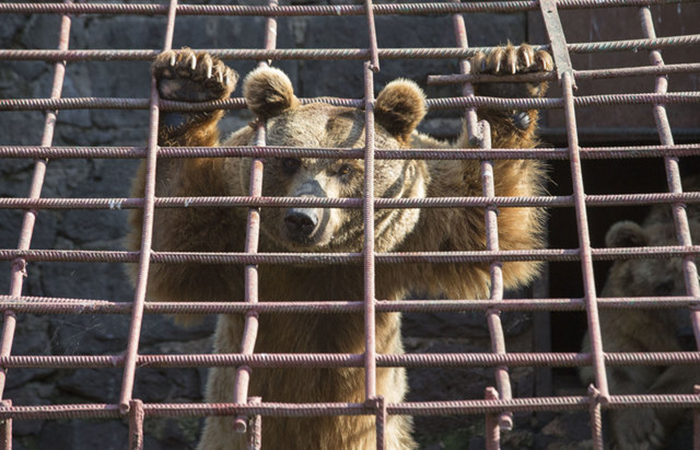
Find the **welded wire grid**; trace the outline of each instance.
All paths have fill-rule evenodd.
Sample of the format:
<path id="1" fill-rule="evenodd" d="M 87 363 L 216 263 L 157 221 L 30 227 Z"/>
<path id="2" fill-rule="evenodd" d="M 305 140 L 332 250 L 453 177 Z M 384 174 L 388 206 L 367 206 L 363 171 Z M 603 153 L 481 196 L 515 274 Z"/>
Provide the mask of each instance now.
<path id="1" fill-rule="evenodd" d="M 697 352 L 653 353 L 603 353 L 598 308 L 658 308 L 687 307 L 692 317 L 695 340 L 700 343 L 700 289 L 695 258 L 700 249 L 691 242 L 685 204 L 700 202 L 700 192 L 682 192 L 678 158 L 700 154 L 700 144 L 676 145 L 666 114 L 666 104 L 700 102 L 700 92 L 667 92 L 667 74 L 700 72 L 700 63 L 663 64 L 661 48 L 699 45 L 700 34 L 657 38 L 650 6 L 693 2 L 689 1 L 646 0 L 543 0 L 535 1 L 412 3 L 312 6 L 280 6 L 273 0 L 266 6 L 212 5 L 183 5 L 174 0 L 168 4 L 0 3 L 0 14 L 57 14 L 61 19 L 57 50 L 0 50 L 0 59 L 54 62 L 54 79 L 50 98 L 0 100 L 0 111 L 46 111 L 45 126 L 40 146 L 0 146 L 0 158 L 34 158 L 34 173 L 29 193 L 23 198 L 0 198 L 0 207 L 25 211 L 17 249 L 0 249 L 0 261 L 12 261 L 10 295 L 0 295 L 4 316 L 0 354 L 0 396 L 11 368 L 124 368 L 118 404 L 12 405 L 7 399 L 0 410 L 3 448 L 11 448 L 13 419 L 128 418 L 130 449 L 144 448 L 143 421 L 150 417 L 197 417 L 222 414 L 235 417 L 231 427 L 250 436 L 251 449 L 260 447 L 260 424 L 268 416 L 376 415 L 377 448 L 384 448 L 384 423 L 387 415 L 486 415 L 486 448 L 500 448 L 500 430 L 512 428 L 512 412 L 590 410 L 594 448 L 602 449 L 601 409 L 700 405 L 698 394 L 612 396 L 607 387 L 606 367 L 616 365 L 700 363 Z M 171 49 L 177 17 L 187 15 L 265 16 L 265 49 L 210 49 L 211 54 L 227 60 L 253 60 L 262 65 L 281 60 L 364 60 L 364 99 L 324 98 L 328 103 L 365 108 L 366 140 L 364 149 L 343 150 L 343 157 L 365 160 L 365 190 L 363 199 L 262 198 L 263 158 L 287 156 L 336 158 L 339 149 L 297 149 L 265 147 L 265 123 L 257 123 L 256 146 L 229 148 L 158 148 L 157 127 L 160 112 L 246 108 L 241 98 L 195 105 L 161 100 L 152 79 L 150 99 L 98 98 L 61 98 L 66 68 L 73 61 L 152 60 L 160 51 Z M 460 74 L 431 77 L 430 82 L 463 84 L 462 97 L 428 99 L 430 109 L 463 109 L 471 142 L 479 142 L 478 148 L 455 150 L 379 150 L 374 148 L 374 76 L 384 59 L 459 59 Z M 561 85 L 561 98 L 511 99 L 474 97 L 468 57 L 491 48 L 469 47 L 463 15 L 478 12 L 512 12 L 540 11 L 549 39 L 535 49 L 546 48 L 555 56 L 556 72 L 550 75 L 524 75 L 510 79 L 529 80 L 548 79 Z M 376 253 L 374 246 L 374 212 L 376 208 L 469 207 L 486 208 L 487 250 L 440 253 Z M 366 227 L 362 253 L 304 254 L 258 253 L 259 207 L 299 206 L 362 208 Z M 376 354 L 374 334 L 376 312 L 486 312 L 492 353 L 424 354 Z M 12 356 L 17 314 L 42 314 L 131 314 L 128 345 L 123 355 Z M 141 251 L 31 250 L 32 234 L 40 211 L 50 209 L 144 208 Z M 259 313 L 343 312 L 365 314 L 365 354 L 255 354 Z M 245 253 L 195 254 L 151 250 L 154 207 L 235 206 L 249 208 Z M 489 262 L 492 292 L 488 300 L 433 300 L 385 301 L 375 299 L 375 264 L 417 263 Z M 482 160 L 483 198 L 374 199 L 374 159 L 423 159 Z M 244 314 L 246 323 L 241 351 L 235 354 L 142 355 L 137 353 L 143 314 Z M 133 302 L 23 296 L 27 262 L 138 262 L 139 269 Z M 365 403 L 279 404 L 248 396 L 248 382 L 258 367 L 365 367 Z M 258 264 L 325 264 L 329 263 L 364 264 L 365 297 L 363 302 L 258 302 Z M 146 191 L 143 198 L 40 198 L 49 158 L 147 159 Z M 376 367 L 494 367 L 495 379 L 482 400 L 387 403 L 376 393 Z M 253 157 L 249 197 L 155 198 L 156 158 Z M 147 274 L 151 263 L 245 264 L 246 290 L 244 303 L 206 302 L 145 302 Z M 605 205 L 647 205 L 672 204 L 679 246 L 613 249 L 591 248 L 586 207 Z M 143 402 L 133 394 L 135 372 L 143 366 L 163 368 L 237 366 L 236 387 L 230 404 L 160 404 Z M 591 342 L 591 353 L 506 353 L 500 311 L 586 311 Z M 688 295 L 681 297 L 597 298 L 592 262 L 641 257 L 682 257 Z M 92 108 L 149 110 L 149 136 L 145 147 L 54 147 L 55 123 L 60 110 Z M 497 227 L 497 207 L 574 207 L 579 244 L 577 249 L 499 250 Z M 145 50 L 71 50 L 67 42 L 74 14 L 161 15 L 168 17 L 162 48 Z M 524 149 L 491 149 L 488 124 L 478 122 L 475 108 L 485 106 L 502 109 L 535 108 L 564 111 L 568 145 L 562 148 Z M 580 106 L 650 104 L 655 118 L 660 145 L 583 148 L 579 146 L 576 113 Z M 584 298 L 503 299 L 502 261 L 580 261 L 585 291 Z M 581 167 L 582 159 L 632 158 L 663 157 L 668 183 L 668 193 L 603 195 L 585 194 Z M 298 16 L 365 16 L 370 48 L 326 49 L 277 49 L 277 19 Z M 495 197 L 492 161 L 514 158 L 570 161 L 573 195 L 520 198 Z M 380 49 L 377 42 L 374 15 L 452 14 L 456 41 L 453 48 Z M 637 8 L 644 39 L 567 44 L 558 10 L 621 7 Z M 508 367 L 574 367 L 593 365 L 596 381 L 586 396 L 512 397 Z M 575 96 L 575 84 L 591 79 L 641 76 L 656 76 L 656 89 L 652 93 Z M 650 66 L 578 71 L 571 64 L 570 53 L 591 53 L 645 50 L 649 54 Z M 695 448 L 700 448 L 700 425 L 695 415 Z M 493 81 L 493 77 L 481 76 L 480 81 Z"/>

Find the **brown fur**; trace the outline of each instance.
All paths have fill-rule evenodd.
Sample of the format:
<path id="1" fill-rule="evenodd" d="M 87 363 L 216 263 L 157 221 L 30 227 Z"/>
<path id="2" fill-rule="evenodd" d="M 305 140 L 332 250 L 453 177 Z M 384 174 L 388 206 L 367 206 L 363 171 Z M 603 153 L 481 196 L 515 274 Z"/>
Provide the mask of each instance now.
<path id="1" fill-rule="evenodd" d="M 267 145 L 361 148 L 364 144 L 364 112 L 320 103 L 300 106 L 284 73 L 263 68 L 248 75 L 244 87 L 245 99 L 261 119 L 267 119 Z M 376 214 L 376 252 L 485 250 L 484 210 L 479 208 L 426 209 L 377 209 Z M 255 353 L 364 353 L 364 330 L 362 314 L 263 314 L 261 318 Z M 243 252 L 246 229 L 245 210 L 229 208 L 157 209 L 153 240 L 154 251 Z M 482 195 L 479 161 L 376 160 L 376 197 L 445 197 Z M 364 402 L 363 368 L 337 369 L 255 369 L 252 375 L 249 394 L 270 402 Z M 362 197 L 363 161 L 343 160 L 270 158 L 264 163 L 263 196 L 324 195 L 330 197 Z M 299 266 L 260 265 L 259 301 L 363 300 L 363 268 L 355 265 Z M 409 289 L 459 299 L 483 298 L 489 294 L 488 264 L 416 264 L 412 265 L 377 265 L 376 298 L 390 300 L 403 298 Z M 285 208 L 262 208 L 260 252 L 358 252 L 363 246 L 363 223 L 361 209 L 314 209 L 325 222 L 305 240 L 295 240 L 286 235 Z M 274 448 L 297 449 L 364 449 L 374 447 L 374 417 L 269 418 L 263 419 L 263 443 Z M 158 166 L 157 196 L 184 196 L 247 195 L 251 160 L 245 158 L 161 160 Z M 243 268 L 235 265 L 155 264 L 149 277 L 149 299 L 243 301 Z M 414 131 L 425 113 L 424 95 L 416 85 L 403 79 L 387 86 L 376 98 L 376 146 L 382 148 L 422 147 L 445 148 L 450 146 Z M 530 208 L 503 208 L 498 218 L 500 249 L 529 249 L 541 247 L 542 211 Z M 496 196 L 530 196 L 542 193 L 543 167 L 535 161 L 497 161 L 495 165 Z M 490 114 L 494 147 L 534 147 L 537 112 L 528 111 L 531 120 L 525 129 L 516 127 L 510 114 Z M 189 145 L 216 145 L 215 125 L 219 116 L 214 114 L 202 119 L 185 119 L 183 127 L 161 135 L 162 143 L 185 142 Z M 199 448 L 205 450 L 245 448 L 242 438 L 234 434 L 230 416 L 208 418 Z M 376 335 L 378 353 L 403 353 L 399 314 L 377 314 Z M 214 352 L 239 352 L 244 319 L 233 315 L 221 315 L 216 330 Z M 403 401 L 407 386 L 404 368 L 378 369 L 377 392 L 390 403 Z M 231 402 L 236 368 L 211 368 L 206 395 L 207 402 Z M 410 435 L 412 421 L 408 417 L 390 416 L 386 427 L 387 449 L 409 449 L 417 447 Z M 503 265 L 505 285 L 510 288 L 529 282 L 536 274 L 538 265 L 531 262 L 508 262 Z M 530 47 L 523 47 L 531 59 L 519 58 L 518 70 L 550 70 L 552 59 L 536 60 Z M 131 215 L 130 249 L 139 249 L 142 216 L 140 209 Z M 233 134 L 224 145 L 252 145 L 254 138 L 252 128 L 246 127 Z M 154 73 L 163 73 L 173 57 L 169 53 L 157 58 Z M 188 76 L 185 70 L 175 76 L 158 80 L 166 86 Z M 142 194 L 144 181 L 141 173 L 134 183 L 134 195 Z M 455 145 L 468 146 L 464 136 Z"/>
<path id="2" fill-rule="evenodd" d="M 600 310 L 600 322 L 605 352 L 676 352 L 685 350 L 681 344 L 692 341 L 690 314 L 687 309 L 656 309 L 652 310 L 629 309 L 625 310 Z M 635 259 L 616 261 L 611 268 L 600 297 L 685 296 L 686 292 L 681 258 L 669 259 Z M 611 436 L 612 447 L 619 450 L 656 449 L 665 448 L 665 439 L 682 418 L 683 410 L 677 409 L 646 409 L 610 410 Z M 609 390 L 611 394 L 692 394 L 694 385 L 700 380 L 700 367 L 679 365 L 666 367 L 646 366 L 607 366 Z M 641 227 L 630 221 L 617 222 L 606 234 L 606 243 L 609 247 L 652 246 L 677 245 L 675 227 L 669 206 L 655 206 Z M 689 209 L 690 228 L 694 244 L 700 243 L 700 208 L 693 204 Z M 579 375 L 586 384 L 595 382 L 592 367 L 584 367 Z M 686 180 L 685 187 L 696 190 L 700 187 L 700 179 Z M 591 351 L 587 335 L 584 340 L 583 351 Z M 685 331 L 689 339 L 678 339 Z"/>

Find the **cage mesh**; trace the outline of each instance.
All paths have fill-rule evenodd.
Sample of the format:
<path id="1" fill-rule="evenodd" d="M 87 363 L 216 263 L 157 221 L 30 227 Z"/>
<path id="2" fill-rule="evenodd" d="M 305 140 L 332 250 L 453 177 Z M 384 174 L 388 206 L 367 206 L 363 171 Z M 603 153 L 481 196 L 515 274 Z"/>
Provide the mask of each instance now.
<path id="1" fill-rule="evenodd" d="M 44 111 L 45 123 L 39 145 L 0 145 L 0 159 L 34 159 L 32 186 L 24 197 L 0 198 L 0 208 L 23 211 L 17 248 L 0 249 L 0 260 L 12 263 L 9 295 L 0 295 L 4 316 L 0 354 L 0 396 L 14 368 L 119 368 L 124 371 L 118 402 L 111 404 L 72 404 L 26 406 L 5 400 L 1 409 L 3 448 L 12 448 L 12 420 L 128 418 L 130 449 L 144 447 L 144 418 L 231 415 L 233 428 L 250 436 L 251 448 L 260 448 L 260 425 L 268 416 L 376 415 L 377 449 L 384 448 L 384 425 L 387 415 L 480 415 L 485 417 L 485 440 L 488 449 L 500 448 L 500 431 L 511 429 L 513 412 L 589 410 L 594 449 L 603 449 L 601 411 L 606 409 L 681 406 L 695 408 L 700 402 L 697 392 L 669 395 L 612 395 L 607 388 L 606 368 L 613 365 L 700 364 L 698 352 L 604 353 L 598 311 L 604 308 L 686 308 L 692 317 L 695 342 L 700 342 L 699 284 L 695 258 L 700 250 L 691 240 L 685 204 L 699 202 L 700 193 L 682 191 L 679 158 L 700 155 L 700 144 L 692 128 L 679 130 L 676 140 L 667 116 L 667 105 L 698 105 L 698 91 L 669 92 L 667 75 L 700 73 L 700 64 L 692 62 L 664 63 L 662 50 L 698 47 L 700 34 L 657 37 L 652 9 L 699 2 L 676 0 L 564 0 L 416 3 L 313 5 L 280 5 L 274 0 L 266 5 L 186 5 L 173 0 L 168 4 L 112 3 L 0 3 L 0 17 L 16 14 L 50 14 L 61 18 L 57 49 L 0 49 L 0 61 L 50 61 L 54 72 L 50 98 L 0 98 L 0 111 Z M 162 51 L 173 48 L 177 19 L 188 16 L 263 17 L 265 41 L 261 49 L 209 49 L 211 54 L 227 61 L 253 61 L 260 66 L 285 61 L 357 61 L 364 78 L 363 98 L 323 97 L 326 103 L 364 108 L 367 138 L 363 149 L 307 149 L 265 146 L 265 124 L 257 124 L 255 147 L 178 148 L 157 146 L 158 117 L 164 111 L 238 110 L 246 107 L 243 98 L 193 104 L 160 100 L 152 79 L 149 98 L 63 97 L 64 76 L 74 62 L 151 61 Z M 458 61 L 457 73 L 430 76 L 429 84 L 462 86 L 462 96 L 428 98 L 430 111 L 461 110 L 476 148 L 452 150 L 375 150 L 373 119 L 375 75 L 388 60 L 436 60 Z M 475 97 L 471 83 L 495 81 L 494 77 L 471 75 L 467 58 L 494 47 L 469 47 L 464 16 L 484 12 L 512 13 L 527 12 L 542 20 L 545 39 L 533 47 L 552 52 L 557 69 L 552 74 L 507 76 L 510 81 L 552 80 L 561 90 L 544 100 Z M 487 249 L 483 251 L 412 253 L 377 253 L 374 247 L 374 209 L 421 207 L 480 207 L 486 209 Z M 365 223 L 364 250 L 360 253 L 260 253 L 257 248 L 260 207 L 293 206 L 362 208 Z M 379 312 L 473 312 L 485 313 L 491 342 L 491 353 L 377 354 L 374 339 L 375 315 Z M 109 355 L 12 355 L 19 314 L 113 314 L 131 316 L 125 351 Z M 325 312 L 365 314 L 365 354 L 255 354 L 258 314 L 315 313 Z M 109 209 L 144 209 L 141 252 L 109 250 L 33 249 L 33 232 L 46 210 Z M 492 292 L 486 300 L 419 300 L 385 301 L 375 299 L 375 264 L 417 263 L 489 262 Z M 248 207 L 247 245 L 244 253 L 183 253 L 151 250 L 154 208 L 213 207 Z M 407 199 L 374 198 L 374 159 L 412 159 L 480 160 L 485 189 L 482 197 Z M 340 150 L 345 158 L 363 159 L 365 166 L 364 198 L 270 198 L 261 196 L 263 158 L 285 156 L 336 158 Z M 244 314 L 246 327 L 242 350 L 235 354 L 140 354 L 138 350 L 144 314 Z M 264 398 L 248 398 L 248 380 L 262 367 L 364 367 L 365 403 L 272 404 Z M 365 299 L 361 302 L 258 302 L 257 269 L 263 264 L 364 264 Z M 139 270 L 132 302 L 23 295 L 28 263 L 137 263 Z M 145 159 L 148 166 L 144 198 L 46 198 L 41 195 L 50 159 Z M 150 264 L 184 263 L 245 265 L 246 302 L 146 302 L 146 282 Z M 159 158 L 193 158 L 254 157 L 249 197 L 159 197 L 155 195 L 156 163 Z M 495 368 L 494 378 L 483 399 L 387 403 L 376 392 L 377 366 L 419 368 Z M 617 206 L 672 204 L 679 246 L 598 249 L 591 244 L 588 209 Z M 134 394 L 135 373 L 143 368 L 213 367 L 237 366 L 236 388 L 229 404 L 145 403 Z M 500 314 L 507 311 L 585 311 L 592 352 L 507 352 Z M 593 262 L 652 257 L 682 257 L 687 293 L 682 297 L 598 298 Z M 55 146 L 54 131 L 63 110 L 128 109 L 148 111 L 149 137 L 141 146 Z M 574 212 L 578 247 L 511 251 L 498 250 L 496 210 L 507 206 L 566 208 Z M 69 44 L 72 22 L 93 15 L 127 15 L 166 19 L 161 49 L 72 49 Z M 485 106 L 505 110 L 535 108 L 553 112 L 561 121 L 558 147 L 531 149 L 490 149 L 487 125 L 478 122 L 476 108 Z M 583 297 L 504 299 L 500 263 L 521 260 L 578 263 L 584 291 Z M 668 187 L 663 193 L 590 194 L 584 189 L 583 160 L 662 158 Z M 492 163 L 499 159 L 537 159 L 566 162 L 573 193 L 538 197 L 495 197 Z M 277 48 L 277 22 L 300 16 L 358 16 L 366 22 L 356 33 L 368 36 L 367 48 Z M 376 16 L 449 15 L 453 22 L 454 45 L 449 48 L 383 48 L 378 44 Z M 596 380 L 587 395 L 518 397 L 511 392 L 509 367 L 579 367 L 592 365 Z M 622 7 L 636 9 L 643 38 L 567 43 L 561 12 Z M 595 141 L 595 130 L 580 130 L 576 122 L 580 109 L 643 105 L 657 128 L 617 130 L 622 134 L 648 137 L 657 144 L 635 145 L 621 137 L 623 145 L 581 146 L 579 136 Z M 622 80 L 642 76 L 655 78 L 654 92 L 577 94 L 576 88 L 598 79 Z M 633 53 L 648 55 L 648 65 L 577 71 L 574 56 Z M 695 412 L 695 448 L 700 447 L 700 419 Z M 303 103 L 320 99 L 302 98 Z"/>

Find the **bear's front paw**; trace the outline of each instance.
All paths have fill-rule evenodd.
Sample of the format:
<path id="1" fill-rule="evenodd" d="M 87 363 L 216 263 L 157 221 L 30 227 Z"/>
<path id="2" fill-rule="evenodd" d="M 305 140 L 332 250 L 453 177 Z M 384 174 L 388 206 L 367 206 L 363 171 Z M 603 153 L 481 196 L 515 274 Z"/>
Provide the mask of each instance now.
<path id="1" fill-rule="evenodd" d="M 612 449 L 617 450 L 654 450 L 664 448 L 664 441 L 666 436 L 665 429 L 653 410 L 648 408 L 640 410 L 627 410 L 615 411 L 612 417 L 613 439 Z"/>
<path id="2" fill-rule="evenodd" d="M 509 44 L 506 46 L 498 47 L 486 55 L 480 52 L 471 59 L 471 70 L 472 74 L 510 75 L 537 72 L 549 72 L 553 70 L 554 66 L 553 60 L 550 54 L 543 50 L 535 51 L 529 44 L 523 44 L 518 47 Z M 533 97 L 538 98 L 544 96 L 547 86 L 546 82 L 538 83 L 486 83 L 479 87 L 480 94 L 485 95 L 503 97 Z"/>
<path id="3" fill-rule="evenodd" d="M 518 47 L 508 44 L 507 46 L 497 47 L 492 52 L 485 54 L 481 52 L 474 56 L 471 61 L 472 65 L 472 73 L 476 74 L 480 73 L 499 74 L 516 74 L 543 71 L 548 72 L 552 70 L 554 66 L 552 58 L 550 54 L 543 50 L 535 51 L 529 44 L 523 44 Z"/>
<path id="4" fill-rule="evenodd" d="M 174 50 L 166 51 L 158 55 L 152 66 L 152 72 L 156 79 L 159 92 L 162 99 L 187 102 L 200 102 L 226 99 L 234 89 L 238 78 L 237 73 L 228 67 L 220 60 L 204 52 L 196 53 L 190 49 L 185 48 L 181 50 Z"/>

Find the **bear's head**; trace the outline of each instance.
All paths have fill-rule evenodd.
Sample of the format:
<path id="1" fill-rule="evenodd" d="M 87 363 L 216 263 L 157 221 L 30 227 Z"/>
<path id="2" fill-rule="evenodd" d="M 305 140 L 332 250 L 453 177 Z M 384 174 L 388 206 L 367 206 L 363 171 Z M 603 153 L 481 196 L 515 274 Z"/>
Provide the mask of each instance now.
<path id="1" fill-rule="evenodd" d="M 651 259 L 630 259 L 616 261 L 613 265 L 602 293 L 602 297 L 682 296 L 686 295 L 686 291 L 682 258 L 657 258 Z M 615 223 L 606 234 L 606 245 L 611 248 L 618 247 L 673 246 L 678 245 L 675 226 L 669 206 L 656 206 L 642 226 L 630 221 L 623 221 Z M 690 228 L 694 243 L 700 241 L 700 222 L 696 220 L 691 209 L 690 220 Z"/>
<path id="2" fill-rule="evenodd" d="M 320 103 L 302 105 L 294 94 L 291 82 L 282 71 L 272 68 L 261 68 L 249 73 L 243 84 L 243 93 L 249 108 L 260 120 L 266 120 L 266 145 L 304 148 L 363 148 L 365 144 L 365 114 L 363 110 Z M 284 249 L 305 252 L 328 251 L 344 252 L 361 250 L 363 241 L 363 216 L 361 208 L 288 207 L 284 208 L 262 208 L 261 229 L 265 236 Z M 290 156 L 264 159 L 263 196 L 277 197 L 362 198 L 364 181 L 364 159 L 347 158 L 322 159 Z M 408 147 L 413 132 L 426 113 L 425 95 L 416 84 L 407 80 L 396 80 L 385 87 L 377 97 L 374 108 L 375 120 L 375 144 L 377 148 L 396 149 Z M 405 160 L 375 160 L 375 197 L 425 197 L 429 180 L 425 161 Z M 386 251 L 396 247 L 414 228 L 419 219 L 420 209 L 377 209 L 375 216 L 377 251 Z M 241 164 L 240 181 L 248 183 L 249 164 Z M 248 144 L 255 145 L 254 138 Z"/>

